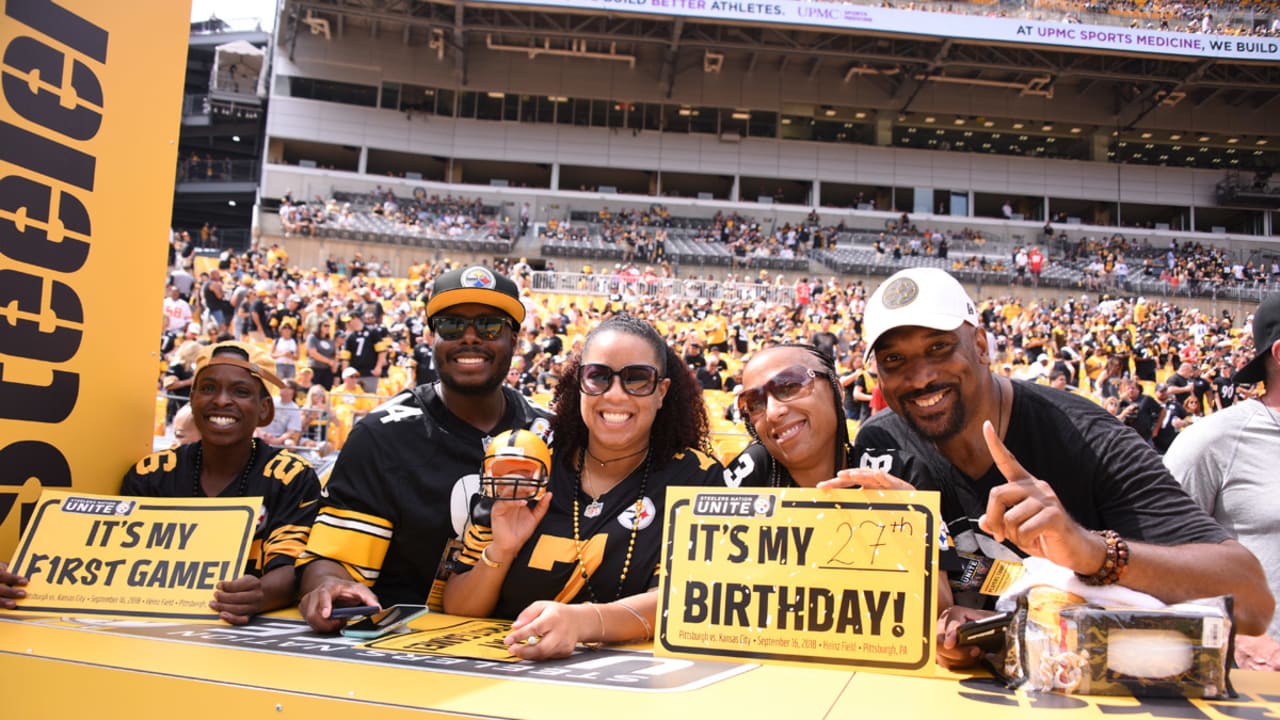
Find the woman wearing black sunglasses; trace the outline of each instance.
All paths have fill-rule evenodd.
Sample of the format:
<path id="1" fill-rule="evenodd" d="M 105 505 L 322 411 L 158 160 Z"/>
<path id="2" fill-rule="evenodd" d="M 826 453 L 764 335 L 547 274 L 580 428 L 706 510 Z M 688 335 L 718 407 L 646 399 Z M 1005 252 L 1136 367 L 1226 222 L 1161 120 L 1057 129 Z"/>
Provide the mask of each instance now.
<path id="1" fill-rule="evenodd" d="M 570 360 L 555 391 L 554 447 L 549 491 L 539 499 L 495 500 L 488 527 L 472 526 L 458 569 L 445 589 L 445 610 L 453 614 L 516 618 L 506 642 L 512 653 L 527 660 L 568 656 L 578 644 L 648 640 L 653 637 L 665 491 L 671 485 L 720 485 L 724 468 L 710 456 L 708 421 L 699 386 L 681 359 L 647 322 L 623 314 L 606 319 L 586 336 L 581 357 Z"/>

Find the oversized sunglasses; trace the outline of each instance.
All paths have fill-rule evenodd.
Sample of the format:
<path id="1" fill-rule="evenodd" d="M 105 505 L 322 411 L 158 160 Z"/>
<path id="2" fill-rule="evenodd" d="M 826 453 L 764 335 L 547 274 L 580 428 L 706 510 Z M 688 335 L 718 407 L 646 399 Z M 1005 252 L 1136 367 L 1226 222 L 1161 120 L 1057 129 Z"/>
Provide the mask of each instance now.
<path id="1" fill-rule="evenodd" d="M 507 317 L 487 315 L 483 315 L 472 318 L 453 316 L 437 316 L 431 319 L 429 324 L 433 332 L 443 339 L 449 341 L 461 339 L 464 335 L 468 327 L 473 327 L 478 338 L 485 341 L 496 340 L 510 323 Z"/>
<path id="2" fill-rule="evenodd" d="M 597 363 L 581 365 L 580 378 L 580 388 L 583 393 L 594 396 L 606 393 L 611 387 L 615 376 L 619 378 L 623 390 L 626 394 L 634 396 L 649 396 L 656 390 L 659 372 L 656 368 L 648 365 L 628 365 L 616 371 L 608 365 Z"/>
<path id="3" fill-rule="evenodd" d="M 743 417 L 753 420 L 766 410 L 768 395 L 780 402 L 788 402 L 808 396 L 813 390 L 815 377 L 829 377 L 827 373 L 798 365 L 780 370 L 761 386 L 744 391 L 738 395 L 737 406 Z"/>

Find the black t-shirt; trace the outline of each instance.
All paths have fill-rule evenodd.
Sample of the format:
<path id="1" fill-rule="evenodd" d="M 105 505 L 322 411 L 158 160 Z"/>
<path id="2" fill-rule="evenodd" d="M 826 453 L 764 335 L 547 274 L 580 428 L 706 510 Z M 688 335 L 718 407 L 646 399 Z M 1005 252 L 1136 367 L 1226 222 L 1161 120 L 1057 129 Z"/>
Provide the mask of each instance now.
<path id="1" fill-rule="evenodd" d="M 813 335 L 812 339 L 812 343 L 817 349 L 821 353 L 829 359 L 835 361 L 835 352 L 838 341 L 837 336 L 830 332 L 818 332 Z"/>
<path id="2" fill-rule="evenodd" d="M 1013 402 L 1004 443 L 1027 471 L 1050 485 L 1074 521 L 1092 530 L 1113 529 L 1124 538 L 1164 545 L 1198 542 L 1218 543 L 1230 538 L 1226 531 L 1187 496 L 1162 463 L 1154 448 L 1092 401 L 1036 384 L 1013 381 Z M 916 463 L 910 476 L 899 476 L 921 489 L 940 490 L 942 517 L 960 555 L 988 562 L 992 559 L 1015 560 L 1026 555 L 1011 543 L 998 544 L 978 527 L 991 489 L 1007 480 L 993 464 L 980 478 L 970 478 L 962 473 L 891 410 L 876 414 L 862 424 L 855 443 L 855 455 L 863 448 L 892 448 Z M 954 592 L 969 593 L 956 602 L 974 607 L 983 601 L 955 574 L 950 576 Z"/>
<path id="3" fill-rule="evenodd" d="M 563 341 L 560 336 L 554 335 L 540 337 L 537 342 L 540 351 L 545 354 L 553 357 L 561 354 L 563 350 Z"/>

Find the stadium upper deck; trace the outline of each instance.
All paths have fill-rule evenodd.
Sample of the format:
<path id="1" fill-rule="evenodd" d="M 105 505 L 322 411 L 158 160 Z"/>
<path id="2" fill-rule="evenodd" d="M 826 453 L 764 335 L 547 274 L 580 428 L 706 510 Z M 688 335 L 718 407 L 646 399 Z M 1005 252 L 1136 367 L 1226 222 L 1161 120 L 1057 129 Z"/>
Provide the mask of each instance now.
<path id="1" fill-rule="evenodd" d="M 912 211 L 959 217 L 1003 217 L 1006 204 L 1017 218 L 1269 237 L 1275 225 L 1268 173 L 1280 162 L 1278 121 L 1267 110 L 1280 92 L 1280 41 L 1267 37 L 1234 37 L 916 12 L 871 6 L 772 0 L 517 0 L 499 3 L 288 0 L 276 50 L 263 193 L 272 197 L 308 186 L 324 193 L 343 183 L 316 178 L 337 173 L 455 183 L 780 204 Z M 1219 203 L 1218 186 L 1228 168 L 1260 182 L 1261 197 Z"/>

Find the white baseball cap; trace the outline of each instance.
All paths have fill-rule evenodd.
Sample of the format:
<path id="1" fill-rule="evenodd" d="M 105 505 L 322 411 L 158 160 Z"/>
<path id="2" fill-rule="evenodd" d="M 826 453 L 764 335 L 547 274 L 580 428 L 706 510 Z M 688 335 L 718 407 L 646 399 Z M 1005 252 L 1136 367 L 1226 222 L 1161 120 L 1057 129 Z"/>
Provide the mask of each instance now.
<path id="1" fill-rule="evenodd" d="M 909 268 L 894 274 L 878 287 L 867 303 L 864 315 L 864 337 L 867 347 L 866 356 L 870 357 L 879 338 L 887 332 L 899 327 L 916 326 L 946 331 L 955 330 L 966 322 L 976 327 L 980 325 L 976 307 L 961 284 L 946 271 L 935 268 Z"/>

